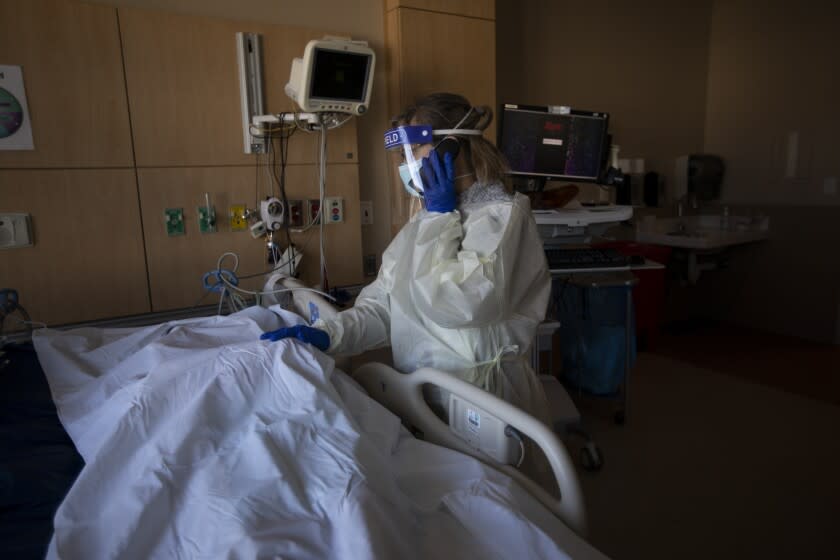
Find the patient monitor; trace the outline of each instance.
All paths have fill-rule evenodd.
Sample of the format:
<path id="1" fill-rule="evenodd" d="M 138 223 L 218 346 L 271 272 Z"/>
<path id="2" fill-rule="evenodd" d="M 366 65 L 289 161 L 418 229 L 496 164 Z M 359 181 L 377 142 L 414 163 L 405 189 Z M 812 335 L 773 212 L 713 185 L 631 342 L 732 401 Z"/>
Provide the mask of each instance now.
<path id="1" fill-rule="evenodd" d="M 285 87 L 286 94 L 296 102 L 304 112 L 335 112 L 361 115 L 368 110 L 372 86 L 375 57 L 373 50 L 363 42 L 331 37 L 327 37 L 323 39 L 310 41 L 306 46 L 303 57 L 293 59 L 289 82 Z"/>

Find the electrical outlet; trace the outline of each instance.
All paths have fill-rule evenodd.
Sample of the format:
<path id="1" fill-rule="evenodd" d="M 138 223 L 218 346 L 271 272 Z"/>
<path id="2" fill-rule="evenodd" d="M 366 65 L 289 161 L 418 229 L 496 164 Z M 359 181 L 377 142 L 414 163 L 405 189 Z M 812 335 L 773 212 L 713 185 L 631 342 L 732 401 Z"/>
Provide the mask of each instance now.
<path id="1" fill-rule="evenodd" d="M 361 221 L 361 225 L 373 225 L 373 210 L 372 201 L 360 201 Z"/>
<path id="2" fill-rule="evenodd" d="M 31 246 L 32 242 L 30 219 L 30 215 L 22 213 L 9 213 L 7 214 L 0 214 L 0 248 L 13 248 Z"/>
<path id="3" fill-rule="evenodd" d="M 307 217 L 309 223 L 320 223 L 318 216 L 320 205 L 320 199 L 316 199 L 312 200 L 307 200 Z"/>
<path id="4" fill-rule="evenodd" d="M 214 207 L 210 206 L 198 206 L 197 210 L 199 229 L 201 233 L 213 233 L 217 231 L 216 224 L 216 216 Z"/>
<path id="5" fill-rule="evenodd" d="M 303 206 L 303 202 L 300 200 L 288 200 L 289 211 L 288 214 L 290 227 L 301 227 L 305 225 Z"/>
<path id="6" fill-rule="evenodd" d="M 185 235 L 185 229 L 183 208 L 168 208 L 164 210 L 165 224 L 167 235 L 171 237 L 176 236 Z"/>
<path id="7" fill-rule="evenodd" d="M 325 213 L 327 221 L 326 223 L 339 223 L 344 221 L 344 213 L 343 198 L 337 197 L 325 198 L 325 206 L 326 208 Z"/>
<path id="8" fill-rule="evenodd" d="M 245 219 L 246 205 L 231 205 L 229 208 L 229 223 L 231 231 L 245 231 L 248 229 L 247 220 Z"/>

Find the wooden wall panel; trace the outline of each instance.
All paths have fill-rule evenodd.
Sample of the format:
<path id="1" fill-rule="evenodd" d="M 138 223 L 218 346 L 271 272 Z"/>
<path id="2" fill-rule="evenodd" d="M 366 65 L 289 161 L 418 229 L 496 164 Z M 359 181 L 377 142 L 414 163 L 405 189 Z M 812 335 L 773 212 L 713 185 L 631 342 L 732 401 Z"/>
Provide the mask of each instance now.
<path id="1" fill-rule="evenodd" d="M 438 91 L 449 91 L 462 94 L 476 105 L 486 105 L 495 108 L 495 26 L 494 22 L 414 10 L 402 10 L 400 17 L 402 84 L 401 101 L 403 105 L 422 95 Z M 495 122 L 485 134 L 487 138 L 495 142 Z"/>
<path id="2" fill-rule="evenodd" d="M 325 36 L 325 32 L 130 9 L 116 9 L 70 0 L 35 0 L 31 2 L 0 1 L 0 51 L 3 63 L 22 64 L 35 128 L 36 152 L 0 152 L 0 211 L 31 213 L 35 228 L 35 247 L 0 251 L 0 285 L 17 288 L 34 319 L 58 324 L 190 307 L 202 296 L 201 275 L 215 267 L 218 256 L 229 249 L 242 255 L 241 272 L 264 269 L 265 239 L 255 240 L 246 232 L 230 232 L 226 216 L 231 203 L 255 206 L 255 170 L 260 172 L 262 185 L 267 185 L 265 160 L 242 154 L 234 32 L 241 30 L 264 34 L 268 109 L 275 112 L 293 109 L 283 90 L 293 56 L 300 56 L 308 39 Z M 358 163 L 355 120 L 328 134 L 328 195 L 344 197 L 346 222 L 327 227 L 327 252 L 332 286 L 362 282 Z M 291 140 L 287 173 L 290 198 L 316 198 L 317 134 L 297 132 Z M 198 232 L 196 210 L 208 191 L 219 216 L 219 233 L 203 235 Z M 165 207 L 184 207 L 187 220 L 187 236 L 167 238 L 162 216 Z M 318 280 L 318 236 L 314 228 L 302 266 L 306 282 Z M 258 279 L 246 286 L 260 287 Z M 38 170 L 52 165 L 62 169 Z"/>
<path id="3" fill-rule="evenodd" d="M 153 309 L 157 311 L 193 306 L 202 297 L 201 278 L 204 273 L 215 268 L 219 256 L 227 250 L 240 254 L 240 274 L 270 270 L 265 261 L 265 239 L 255 240 L 246 232 L 231 232 L 225 217 L 228 205 L 244 203 L 253 206 L 255 197 L 255 169 L 251 167 L 221 167 L 217 168 L 153 168 L 139 170 L 142 212 L 145 229 Z M 327 178 L 327 196 L 343 196 L 345 207 L 345 222 L 325 227 L 327 260 L 331 286 L 362 283 L 361 234 L 358 187 L 358 166 L 354 164 L 328 165 Z M 292 165 L 287 168 L 287 193 L 290 199 L 317 198 L 317 168 L 313 165 Z M 318 281 L 319 256 L 317 228 L 303 234 L 293 234 L 293 240 L 300 247 L 305 246 L 302 266 L 302 280 L 312 285 Z M 205 191 L 209 193 L 219 217 L 218 233 L 202 234 L 198 229 L 196 207 L 203 204 Z M 165 230 L 164 208 L 183 207 L 185 212 L 186 235 L 177 237 L 168 237 Z M 249 290 L 260 287 L 264 278 L 243 282 Z M 217 296 L 209 296 L 205 301 L 218 301 Z"/>
<path id="4" fill-rule="evenodd" d="M 396 114 L 404 107 L 420 96 L 435 92 L 445 91 L 463 94 L 475 105 L 487 105 L 496 110 L 496 77 L 495 21 L 407 8 L 400 8 L 386 13 L 386 41 L 388 46 L 389 78 L 391 113 Z M 404 191 L 396 173 L 391 173 L 392 195 L 392 233 L 396 234 L 411 214 L 410 198 Z M 496 119 L 485 132 L 485 137 L 492 142 L 496 141 Z"/>
<path id="5" fill-rule="evenodd" d="M 253 164 L 253 156 L 243 154 L 235 36 L 238 31 L 262 33 L 266 111 L 275 113 L 293 110 L 293 103 L 284 92 L 293 58 L 301 56 L 308 40 L 324 37 L 325 33 L 313 30 L 134 9 L 120 8 L 119 13 L 123 36 L 127 80 L 135 138 L 135 147 L 138 167 L 188 166 Z M 351 120 L 347 125 L 329 133 L 328 162 L 357 162 L 355 122 Z M 290 160 L 297 163 L 314 163 L 317 154 L 314 134 L 296 134 L 290 146 Z"/>
<path id="6" fill-rule="evenodd" d="M 0 207 L 5 211 L 29 212 L 32 216 L 35 242 L 33 247 L 0 250 L 0 285 L 19 289 L 21 302 L 33 319 L 53 325 L 124 315 L 144 313 L 150 311 L 134 170 L 0 170 Z"/>
<path id="7" fill-rule="evenodd" d="M 495 18 L 495 0 L 386 0 L 386 10 L 390 11 L 397 8 L 411 8 L 432 11 L 478 18 L 491 19 Z"/>
<path id="8" fill-rule="evenodd" d="M 131 143 L 116 13 L 114 8 L 64 0 L 0 0 L 0 63 L 22 66 L 27 97 L 32 122 L 35 151 L 0 151 L 0 168 L 41 167 L 127 167 L 132 165 Z"/>

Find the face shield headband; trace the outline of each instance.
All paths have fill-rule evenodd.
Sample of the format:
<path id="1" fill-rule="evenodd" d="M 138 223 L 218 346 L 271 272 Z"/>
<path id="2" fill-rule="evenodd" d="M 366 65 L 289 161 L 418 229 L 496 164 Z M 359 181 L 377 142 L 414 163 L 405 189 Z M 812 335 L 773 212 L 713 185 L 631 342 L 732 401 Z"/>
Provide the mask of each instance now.
<path id="1" fill-rule="evenodd" d="M 435 129 L 427 125 L 409 125 L 401 126 L 388 130 L 384 136 L 386 150 L 391 151 L 401 150 L 405 160 L 399 167 L 400 177 L 407 192 L 411 195 L 417 197 L 422 197 L 425 189 L 422 173 L 422 159 L 415 157 L 414 153 L 417 148 L 425 144 L 438 144 L 447 137 L 468 136 L 481 136 L 483 131 L 475 129 L 463 129 L 457 128 L 461 123 L 459 122 L 454 129 Z M 468 113 L 462 121 L 470 114 Z"/>

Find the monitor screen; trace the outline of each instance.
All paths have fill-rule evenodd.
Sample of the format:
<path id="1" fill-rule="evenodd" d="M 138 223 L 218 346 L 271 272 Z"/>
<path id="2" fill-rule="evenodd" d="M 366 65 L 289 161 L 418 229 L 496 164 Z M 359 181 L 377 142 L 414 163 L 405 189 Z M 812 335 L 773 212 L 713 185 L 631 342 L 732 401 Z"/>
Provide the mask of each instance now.
<path id="1" fill-rule="evenodd" d="M 508 160 L 513 174 L 573 180 L 587 182 L 597 181 L 604 166 L 607 147 L 608 114 L 575 110 L 565 107 L 540 107 L 505 104 L 502 109 L 499 137 L 499 147 Z"/>
<path id="2" fill-rule="evenodd" d="M 366 83 L 371 56 L 369 55 L 317 48 L 315 48 L 309 97 L 319 99 L 325 99 L 346 100 L 358 102 L 365 102 Z"/>

